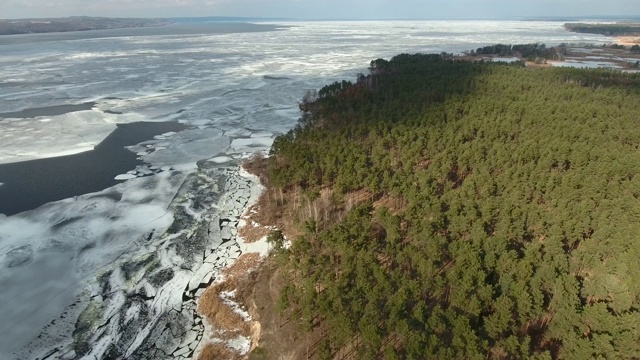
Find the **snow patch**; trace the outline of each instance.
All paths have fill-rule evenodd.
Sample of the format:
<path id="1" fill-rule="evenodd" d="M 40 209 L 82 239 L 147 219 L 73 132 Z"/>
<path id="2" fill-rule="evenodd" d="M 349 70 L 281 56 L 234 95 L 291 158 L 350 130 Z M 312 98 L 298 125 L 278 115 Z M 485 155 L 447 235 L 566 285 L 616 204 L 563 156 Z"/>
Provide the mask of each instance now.
<path id="1" fill-rule="evenodd" d="M 248 354 L 250 350 L 251 342 L 250 338 L 241 336 L 227 340 L 222 340 L 216 338 L 212 339 L 212 343 L 219 344 L 223 344 L 239 353 L 240 355 L 244 355 Z"/>
<path id="2" fill-rule="evenodd" d="M 267 238 L 266 236 L 255 242 L 251 243 L 246 243 L 243 239 L 239 238 L 238 242 L 240 246 L 242 253 L 258 253 L 262 258 L 267 257 L 271 249 L 271 245 L 267 242 Z"/>
<path id="3" fill-rule="evenodd" d="M 235 301 L 237 290 L 231 291 L 222 291 L 219 295 L 223 301 L 223 303 L 233 310 L 237 314 L 241 316 L 245 322 L 247 321 L 251 321 L 252 319 L 249 313 L 245 310 L 241 308 L 239 304 Z"/>
<path id="4" fill-rule="evenodd" d="M 133 179 L 137 177 L 138 176 L 134 175 L 127 173 L 128 174 L 123 174 L 117 175 L 114 179 L 114 180 L 123 181 Z"/>

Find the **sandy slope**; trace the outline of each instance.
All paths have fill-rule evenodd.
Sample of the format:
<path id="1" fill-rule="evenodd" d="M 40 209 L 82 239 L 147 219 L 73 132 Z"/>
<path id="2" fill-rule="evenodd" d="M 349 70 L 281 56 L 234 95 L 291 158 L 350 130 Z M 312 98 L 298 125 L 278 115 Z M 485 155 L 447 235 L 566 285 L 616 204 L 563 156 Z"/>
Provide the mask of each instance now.
<path id="1" fill-rule="evenodd" d="M 631 46 L 635 45 L 640 44 L 640 37 L 634 36 L 621 36 L 616 38 L 617 45 L 618 44 L 627 46 Z"/>

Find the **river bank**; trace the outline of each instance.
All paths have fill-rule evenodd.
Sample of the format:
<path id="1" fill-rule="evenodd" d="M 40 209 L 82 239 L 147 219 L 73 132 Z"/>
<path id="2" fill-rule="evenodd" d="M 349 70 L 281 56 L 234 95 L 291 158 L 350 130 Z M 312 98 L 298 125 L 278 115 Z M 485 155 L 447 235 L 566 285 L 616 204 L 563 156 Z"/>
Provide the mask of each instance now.
<path id="1" fill-rule="evenodd" d="M 251 293 L 258 270 L 269 254 L 270 247 L 267 241 L 267 235 L 271 228 L 254 222 L 251 217 L 258 213 L 255 206 L 264 193 L 264 188 L 257 174 L 248 172 L 242 164 L 237 174 L 251 182 L 251 196 L 245 201 L 239 201 L 243 206 L 239 213 L 237 207 L 232 208 L 227 221 L 221 222 L 221 233 L 239 246 L 240 256 L 232 260 L 225 266 L 219 269 L 216 276 L 212 278 L 206 290 L 202 291 L 202 287 L 195 293 L 197 305 L 196 317 L 202 320 L 203 327 L 191 330 L 198 333 L 195 339 L 202 339 L 190 355 L 192 359 L 204 360 L 225 358 L 226 359 L 242 359 L 247 357 L 250 351 L 256 348 L 261 334 L 261 324 L 255 319 L 256 311 L 247 302 L 246 294 Z M 191 347 L 186 342 L 176 354 L 189 354 Z M 230 199 L 236 198 L 231 194 Z"/>
<path id="2" fill-rule="evenodd" d="M 197 360 L 229 359 L 233 360 L 285 358 L 290 359 L 308 358 L 317 355 L 320 340 L 326 335 L 327 327 L 319 327 L 308 333 L 301 331 L 299 323 L 290 309 L 282 310 L 281 294 L 289 277 L 278 267 L 279 255 L 276 236 L 267 240 L 271 234 L 277 235 L 281 232 L 284 247 L 289 248 L 291 241 L 301 234 L 299 225 L 307 220 L 316 219 L 325 224 L 331 217 L 343 215 L 352 207 L 368 199 L 369 194 L 359 192 L 348 195 L 346 201 L 337 207 L 331 200 L 332 190 L 324 191 L 319 198 L 311 201 L 297 188 L 284 191 L 269 185 L 267 181 L 267 158 L 257 155 L 244 162 L 241 173 L 261 182 L 259 196 L 248 203 L 238 224 L 236 241 L 241 245 L 242 255 L 221 272 L 221 276 L 211 283 L 198 302 L 198 311 L 205 324 L 205 339 L 194 353 L 192 359 Z M 348 354 L 348 349 L 340 354 Z"/>
<path id="3" fill-rule="evenodd" d="M 206 326 L 197 311 L 197 303 L 207 287 L 220 279 L 223 271 L 245 252 L 264 251 L 265 246 L 244 244 L 236 239 L 238 225 L 242 214 L 260 193 L 258 181 L 234 166 L 219 169 L 215 164 L 201 163 L 198 170 L 186 176 L 174 171 L 167 171 L 153 177 L 146 177 L 130 180 L 146 191 L 136 195 L 147 199 L 132 225 L 136 232 L 128 231 L 128 235 L 123 241 L 134 241 L 140 245 L 140 250 L 118 256 L 115 260 L 89 246 L 82 251 L 82 259 L 77 260 L 81 264 L 100 260 L 105 262 L 95 280 L 84 288 L 78 295 L 70 294 L 71 299 L 51 299 L 51 311 L 64 314 L 47 325 L 29 345 L 15 353 L 15 358 L 45 358 L 78 359 L 94 356 L 99 357 L 138 359 L 191 359 L 203 340 L 208 338 Z M 89 195 L 97 201 L 112 202 L 121 185 L 104 194 L 100 193 Z M 73 220 L 57 221 L 61 232 L 74 226 Z M 165 197 L 157 198 L 158 189 L 173 186 L 174 190 Z M 32 256 L 13 266 L 40 264 Z M 107 239 L 112 247 L 121 246 L 112 233 Z M 83 203 L 84 195 L 75 202 L 70 201 L 69 206 Z M 56 310 L 53 306 L 59 304 L 62 308 Z"/>

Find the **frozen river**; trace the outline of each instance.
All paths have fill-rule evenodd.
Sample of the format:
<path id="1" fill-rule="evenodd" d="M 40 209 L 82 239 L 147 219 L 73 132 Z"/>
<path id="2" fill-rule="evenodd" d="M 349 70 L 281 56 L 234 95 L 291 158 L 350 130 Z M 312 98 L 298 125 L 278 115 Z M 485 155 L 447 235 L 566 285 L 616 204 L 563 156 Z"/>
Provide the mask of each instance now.
<path id="1" fill-rule="evenodd" d="M 221 267 L 234 260 L 242 251 L 233 229 L 244 206 L 257 196 L 255 181 L 237 172 L 237 163 L 251 153 L 268 149 L 275 136 L 293 127 L 298 117 L 298 102 L 304 92 L 341 79 L 353 80 L 358 72 L 365 72 L 370 60 L 406 52 L 457 52 L 495 43 L 523 43 L 600 42 L 612 40 L 598 35 L 568 33 L 557 22 L 431 21 L 401 22 L 303 22 L 253 25 L 231 24 L 173 25 L 166 28 L 20 36 L 0 39 L 0 206 L 8 216 L 0 214 L 0 359 L 182 358 L 191 356 L 202 335 L 193 316 L 193 301 Z M 87 157 L 108 144 L 116 129 L 133 129 L 123 125 L 146 127 L 137 144 L 123 143 L 94 157 Z M 173 123 L 175 129 L 133 124 L 142 122 Z M 20 190 L 20 185 L 44 181 L 51 184 L 31 186 L 35 191 Z M 127 149 L 134 158 L 120 152 L 123 145 L 133 145 Z M 81 168 L 77 155 L 87 156 Z M 48 193 L 62 194 L 50 199 Z"/>

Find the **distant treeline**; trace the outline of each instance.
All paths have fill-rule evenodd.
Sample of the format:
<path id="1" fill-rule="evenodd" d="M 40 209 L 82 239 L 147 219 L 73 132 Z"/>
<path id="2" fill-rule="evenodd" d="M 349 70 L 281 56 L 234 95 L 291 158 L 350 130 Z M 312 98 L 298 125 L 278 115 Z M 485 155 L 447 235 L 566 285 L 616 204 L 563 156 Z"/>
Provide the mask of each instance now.
<path id="1" fill-rule="evenodd" d="M 486 55 L 513 56 L 518 55 L 527 60 L 534 61 L 537 59 L 554 60 L 559 60 L 566 54 L 566 50 L 562 47 L 557 50 L 555 47 L 547 48 L 545 44 L 536 44 L 527 44 L 509 45 L 499 44 L 487 46 L 479 48 L 471 53 Z"/>
<path id="2" fill-rule="evenodd" d="M 12 35 L 34 33 L 40 33 L 63 32 L 112 29 L 121 28 L 146 27 L 159 26 L 167 25 L 171 22 L 163 19 L 125 18 L 80 17 L 79 17 L 70 17 L 66 18 L 36 19 L 4 20 L 0 20 L 0 35 Z"/>
<path id="3" fill-rule="evenodd" d="M 588 33 L 599 34 L 607 36 L 640 36 L 640 24 L 625 23 L 615 24 L 598 24 L 576 23 L 567 23 L 563 26 L 570 31 L 580 33 Z"/>

